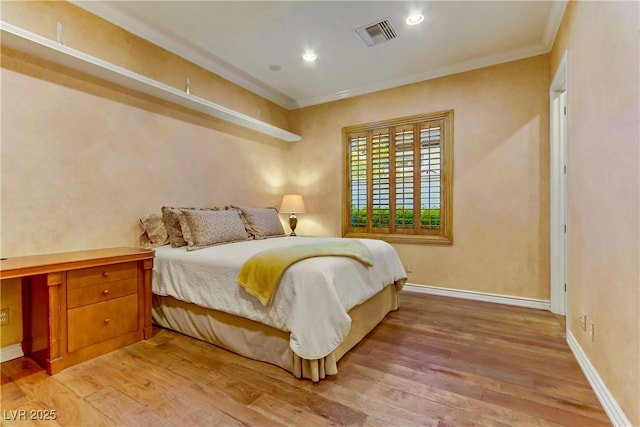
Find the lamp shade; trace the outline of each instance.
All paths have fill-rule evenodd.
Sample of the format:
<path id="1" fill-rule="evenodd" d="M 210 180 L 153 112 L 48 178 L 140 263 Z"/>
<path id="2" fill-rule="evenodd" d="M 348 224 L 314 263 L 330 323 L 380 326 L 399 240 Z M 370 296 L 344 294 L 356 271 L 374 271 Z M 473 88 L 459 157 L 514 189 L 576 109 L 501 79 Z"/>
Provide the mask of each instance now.
<path id="1" fill-rule="evenodd" d="M 301 195 L 284 195 L 281 203 L 280 212 L 285 213 L 305 213 L 305 208 L 303 199 Z"/>

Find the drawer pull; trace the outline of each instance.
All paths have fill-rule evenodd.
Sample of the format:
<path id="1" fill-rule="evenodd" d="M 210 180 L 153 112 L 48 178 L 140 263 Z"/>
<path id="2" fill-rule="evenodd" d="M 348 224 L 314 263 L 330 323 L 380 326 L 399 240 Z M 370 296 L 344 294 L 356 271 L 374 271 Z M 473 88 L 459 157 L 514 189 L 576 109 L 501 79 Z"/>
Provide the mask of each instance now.
<path id="1" fill-rule="evenodd" d="M 109 274 L 110 273 L 106 271 L 105 270 L 102 274 L 104 278 L 108 278 Z"/>
<path id="2" fill-rule="evenodd" d="M 111 319 L 107 318 L 105 320 L 104 318 L 104 323 L 107 324 L 111 321 L 109 320 Z"/>
<path id="3" fill-rule="evenodd" d="M 109 293 L 110 292 L 109 289 L 106 289 L 102 291 L 103 295 L 107 296 Z"/>

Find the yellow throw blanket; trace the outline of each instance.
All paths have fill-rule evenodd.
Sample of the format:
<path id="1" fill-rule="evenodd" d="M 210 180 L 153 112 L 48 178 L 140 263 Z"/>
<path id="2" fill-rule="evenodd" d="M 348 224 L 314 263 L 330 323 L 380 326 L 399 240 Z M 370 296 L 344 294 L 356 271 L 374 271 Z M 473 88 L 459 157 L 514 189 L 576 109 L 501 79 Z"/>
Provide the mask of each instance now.
<path id="1" fill-rule="evenodd" d="M 248 293 L 258 298 L 264 306 L 268 306 L 273 298 L 281 277 L 287 268 L 299 261 L 313 257 L 336 256 L 349 257 L 355 259 L 368 266 L 373 266 L 373 256 L 369 248 L 359 241 L 355 240 L 336 242 L 322 242 L 269 250 L 259 253 L 248 259 L 243 265 L 236 279 L 237 283 L 246 289 Z"/>

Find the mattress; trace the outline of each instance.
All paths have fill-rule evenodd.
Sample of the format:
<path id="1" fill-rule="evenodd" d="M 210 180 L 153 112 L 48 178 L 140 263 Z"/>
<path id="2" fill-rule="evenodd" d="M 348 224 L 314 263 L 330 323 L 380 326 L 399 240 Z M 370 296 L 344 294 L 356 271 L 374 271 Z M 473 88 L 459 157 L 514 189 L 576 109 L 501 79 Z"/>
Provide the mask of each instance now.
<path id="1" fill-rule="evenodd" d="M 257 322 L 215 310 L 203 308 L 194 304 L 184 302 L 171 297 L 153 296 L 153 320 L 155 324 L 210 343 L 251 359 L 272 364 L 288 371 L 298 378 L 306 378 L 315 382 L 338 373 L 338 361 L 382 321 L 388 313 L 398 309 L 398 294 L 401 288 L 400 283 L 395 286 L 389 286 L 363 303 L 350 310 L 348 315 L 352 318 L 351 328 L 348 335 L 333 352 L 321 359 L 305 359 L 300 357 L 290 349 L 288 333 Z"/>
<path id="2" fill-rule="evenodd" d="M 272 249 L 340 239 L 338 238 L 282 237 L 262 240 L 254 240 L 215 246 L 195 251 L 165 246 L 156 249 L 153 273 L 153 293 L 160 296 L 166 296 L 207 309 L 216 310 L 266 325 L 289 334 L 289 344 L 292 351 L 302 359 L 320 359 L 332 353 L 347 337 L 351 328 L 350 310 L 382 291 L 385 287 L 406 281 L 406 274 L 394 249 L 386 242 L 370 239 L 358 239 L 369 248 L 373 256 L 373 266 L 369 267 L 353 259 L 344 257 L 321 257 L 305 259 L 289 267 L 282 276 L 279 286 L 270 305 L 265 307 L 256 299 L 235 283 L 235 279 L 244 262 L 253 255 Z"/>

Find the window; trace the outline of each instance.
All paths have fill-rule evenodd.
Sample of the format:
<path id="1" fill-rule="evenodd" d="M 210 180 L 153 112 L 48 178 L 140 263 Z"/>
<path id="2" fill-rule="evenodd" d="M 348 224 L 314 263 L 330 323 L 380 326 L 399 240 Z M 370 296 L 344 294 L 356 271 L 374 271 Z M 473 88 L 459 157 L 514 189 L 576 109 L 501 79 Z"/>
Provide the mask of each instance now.
<path id="1" fill-rule="evenodd" d="M 453 110 L 444 112 L 411 117 L 343 128 L 346 161 L 343 226 L 343 236 L 348 237 L 371 237 L 396 242 L 452 244 L 452 148 Z"/>

